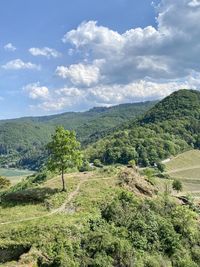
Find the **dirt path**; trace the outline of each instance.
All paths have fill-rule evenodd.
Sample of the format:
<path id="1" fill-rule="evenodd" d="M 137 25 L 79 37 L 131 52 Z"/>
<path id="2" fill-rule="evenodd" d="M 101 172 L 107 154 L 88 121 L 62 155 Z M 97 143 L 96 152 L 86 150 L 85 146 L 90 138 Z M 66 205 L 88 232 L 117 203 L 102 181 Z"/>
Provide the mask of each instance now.
<path id="1" fill-rule="evenodd" d="M 35 220 L 40 219 L 47 217 L 49 217 L 55 214 L 61 213 L 65 211 L 67 204 L 69 204 L 78 194 L 80 190 L 82 184 L 86 182 L 94 181 L 105 180 L 113 179 L 113 177 L 109 177 L 107 178 L 97 178 L 91 179 L 85 178 L 80 181 L 77 186 L 75 190 L 70 193 L 65 201 L 59 208 L 55 209 L 54 209 L 48 213 L 44 215 L 38 216 L 30 217 L 23 219 L 19 220 L 11 221 L 0 223 L 0 225 L 6 225 L 10 224 L 23 222 Z"/>

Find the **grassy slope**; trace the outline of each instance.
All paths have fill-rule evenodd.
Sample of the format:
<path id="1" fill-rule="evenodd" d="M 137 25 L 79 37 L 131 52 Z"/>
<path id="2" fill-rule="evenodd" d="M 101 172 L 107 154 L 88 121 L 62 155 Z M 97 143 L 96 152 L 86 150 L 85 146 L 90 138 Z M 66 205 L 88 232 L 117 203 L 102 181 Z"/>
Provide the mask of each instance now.
<path id="1" fill-rule="evenodd" d="M 28 204 L 0 207 L 0 245 L 9 242 L 18 242 L 22 243 L 31 242 L 31 244 L 41 244 L 48 241 L 48 238 L 52 243 L 52 239 L 58 228 L 63 229 L 63 233 L 69 237 L 74 238 L 73 231 L 80 231 L 89 219 L 95 219 L 100 215 L 99 204 L 114 197 L 120 189 L 117 184 L 117 177 L 120 169 L 106 168 L 108 169 L 100 169 L 95 171 L 83 173 L 76 173 L 66 174 L 65 177 L 68 187 L 68 193 L 58 193 L 52 196 L 47 200 L 42 203 L 36 204 Z M 60 177 L 54 177 L 39 187 L 44 188 L 61 189 L 61 184 Z M 59 208 L 73 192 L 75 192 L 81 182 L 81 186 L 77 192 L 66 205 L 62 212 L 54 213 L 51 214 L 52 211 Z M 0 264 L 3 267 L 27 267 L 32 265 L 13 262 L 12 263 Z M 27 256 L 30 261 L 30 252 Z"/>
<path id="2" fill-rule="evenodd" d="M 170 177 L 174 178 L 181 179 L 183 183 L 183 188 L 185 192 L 190 192 L 196 196 L 200 196 L 200 151 L 198 150 L 191 150 L 177 156 L 167 163 L 166 164 L 167 171 L 170 176 Z"/>
<path id="3" fill-rule="evenodd" d="M 52 216 L 46 217 L 45 216 L 51 212 L 51 210 L 57 209 L 67 198 L 70 193 L 76 190 L 78 184 L 82 181 L 84 181 L 81 186 L 77 195 L 74 196 L 71 200 L 69 207 L 75 205 L 78 211 L 75 216 L 70 216 L 67 212 L 66 217 L 63 213 L 63 217 L 72 220 L 79 218 L 87 218 L 87 214 L 94 213 L 99 201 L 104 200 L 107 195 L 111 197 L 114 193 L 116 188 L 116 176 L 112 174 L 113 175 L 99 171 L 98 172 L 94 171 L 95 172 L 83 173 L 79 173 L 67 174 L 65 178 L 67 182 L 68 188 L 68 193 L 59 193 L 52 196 L 46 201 L 40 204 L 27 204 L 8 206 L 0 206 L 0 222 L 1 226 L 0 233 L 1 236 L 2 232 L 20 227 L 25 224 L 31 224 L 29 223 L 37 224 L 38 222 L 42 223 L 43 219 L 41 217 L 37 219 L 38 216 L 44 216 L 44 222 L 45 221 L 53 221 L 58 217 L 58 214 L 52 214 Z M 61 184 L 60 177 L 56 177 L 52 179 L 47 181 L 41 188 L 61 189 Z M 31 218 L 34 217 L 36 218 L 33 220 L 21 222 L 21 220 L 27 220 L 27 218 Z"/>
<path id="4" fill-rule="evenodd" d="M 116 172 L 108 173 L 101 170 L 87 173 L 78 173 L 66 174 L 65 177 L 68 187 L 68 193 L 59 193 L 54 195 L 47 200 L 40 204 L 27 204 L 8 206 L 0 206 L 0 244 L 6 242 L 10 242 L 10 241 L 26 243 L 27 240 L 33 244 L 35 243 L 40 243 L 40 238 L 48 239 L 49 231 L 54 231 L 58 226 L 61 227 L 70 234 L 73 228 L 80 229 L 89 218 L 94 218 L 99 216 L 99 210 L 98 205 L 106 199 L 112 198 L 119 189 L 116 185 Z M 61 184 L 60 177 L 56 177 L 50 180 L 49 180 L 42 185 L 41 188 L 61 189 Z M 0 266 L 8 267 L 13 266 L 27 267 L 31 265 L 14 262 L 10 263 L 0 264 Z M 52 212 L 60 207 L 66 200 L 72 193 L 72 197 L 69 203 L 66 203 L 65 209 L 61 212 L 55 213 Z M 73 195 L 73 193 L 77 188 L 80 183 L 82 183 L 77 193 Z M 41 235 L 34 236 L 34 231 L 41 232 Z M 20 229 L 24 229 L 22 235 L 16 234 L 22 230 Z"/>

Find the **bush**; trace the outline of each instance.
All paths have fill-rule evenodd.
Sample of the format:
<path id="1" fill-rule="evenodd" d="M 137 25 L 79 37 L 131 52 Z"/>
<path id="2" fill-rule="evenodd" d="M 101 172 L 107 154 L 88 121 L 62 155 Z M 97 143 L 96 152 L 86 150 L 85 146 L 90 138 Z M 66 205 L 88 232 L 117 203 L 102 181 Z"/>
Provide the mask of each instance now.
<path id="1" fill-rule="evenodd" d="M 103 165 L 99 159 L 95 159 L 93 162 L 95 167 L 97 167 L 102 168 L 103 166 Z"/>
<path id="2" fill-rule="evenodd" d="M 91 171 L 92 169 L 92 168 L 87 160 L 84 160 L 82 165 L 79 169 L 80 172 Z"/>
<path id="3" fill-rule="evenodd" d="M 159 162 L 158 164 L 157 162 L 157 168 L 161 173 L 164 172 L 166 167 L 165 166 L 163 163 Z"/>
<path id="4" fill-rule="evenodd" d="M 128 163 L 129 166 L 134 167 L 136 166 L 136 164 L 135 160 L 130 160 Z"/>
<path id="5" fill-rule="evenodd" d="M 182 182 L 180 180 L 176 179 L 175 179 L 172 184 L 172 188 L 178 192 L 182 191 L 183 187 Z"/>
<path id="6" fill-rule="evenodd" d="M 4 177 L 0 176 L 0 190 L 3 189 L 4 189 L 8 188 L 11 184 L 10 180 Z"/>

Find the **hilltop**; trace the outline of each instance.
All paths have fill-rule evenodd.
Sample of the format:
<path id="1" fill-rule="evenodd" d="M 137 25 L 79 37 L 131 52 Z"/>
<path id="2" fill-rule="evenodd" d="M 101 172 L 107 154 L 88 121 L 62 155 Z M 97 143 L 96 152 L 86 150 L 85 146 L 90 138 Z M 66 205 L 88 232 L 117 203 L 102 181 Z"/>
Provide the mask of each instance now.
<path id="1" fill-rule="evenodd" d="M 159 102 L 142 117 L 135 121 L 127 124 L 126 127 L 120 128 L 113 133 L 92 145 L 88 147 L 87 152 L 89 159 L 93 160 L 96 158 L 107 164 L 114 163 L 120 163 L 127 164 L 129 160 L 134 159 L 139 166 L 154 166 L 154 164 L 159 164 L 161 160 L 168 158 L 172 155 L 176 155 L 184 151 L 194 148 L 198 149 L 200 146 L 200 92 L 192 90 L 181 90 L 172 94 Z"/>
<path id="2" fill-rule="evenodd" d="M 197 119 L 197 121 L 200 117 L 200 92 L 195 90 L 189 90 L 183 89 L 173 93 L 158 103 L 151 109 L 145 114 L 144 118 L 140 121 L 144 123 L 151 123 L 162 122 L 168 120 L 176 120 L 193 119 Z"/>

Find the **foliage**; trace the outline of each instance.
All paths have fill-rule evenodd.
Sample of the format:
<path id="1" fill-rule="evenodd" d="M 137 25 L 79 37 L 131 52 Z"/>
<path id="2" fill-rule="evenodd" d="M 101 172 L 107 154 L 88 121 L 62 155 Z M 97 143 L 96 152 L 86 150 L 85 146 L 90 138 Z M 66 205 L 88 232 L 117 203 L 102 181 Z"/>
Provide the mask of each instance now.
<path id="1" fill-rule="evenodd" d="M 78 140 L 83 144 L 87 144 L 97 140 L 103 136 L 113 128 L 127 121 L 131 118 L 141 115 L 155 104 L 155 102 L 145 102 L 143 103 L 124 104 L 108 108 L 105 107 L 101 108 L 95 108 L 85 112 L 69 112 L 61 114 L 41 117 L 32 117 L 0 121 L 0 166 L 21 167 L 36 170 L 40 169 L 41 166 L 45 164 L 47 156 L 43 148 L 51 139 L 51 135 L 54 133 L 55 129 L 58 125 L 62 125 L 66 129 L 76 131 Z"/>
<path id="2" fill-rule="evenodd" d="M 3 189 L 8 188 L 11 184 L 10 180 L 4 177 L 0 176 L 0 190 Z"/>
<path id="3" fill-rule="evenodd" d="M 177 191 L 177 192 L 182 191 L 183 187 L 182 182 L 180 180 L 176 179 L 175 179 L 172 184 L 173 189 Z"/>
<path id="4" fill-rule="evenodd" d="M 130 160 L 128 163 L 129 166 L 134 167 L 136 166 L 136 164 L 135 160 Z"/>
<path id="5" fill-rule="evenodd" d="M 190 266 L 195 267 L 199 266 L 200 238 L 199 223 L 197 219 L 198 215 L 186 206 L 178 205 L 172 197 L 159 196 L 151 198 L 140 198 L 130 192 L 115 185 L 111 187 L 115 174 L 112 175 L 109 180 L 101 180 L 106 176 L 100 175 L 104 168 L 101 168 L 93 172 L 96 180 L 92 179 L 85 184 L 82 185 L 80 193 L 72 204 L 75 211 L 71 214 L 62 213 L 53 215 L 49 217 L 48 213 L 42 218 L 18 224 L 14 224 L 2 226 L 0 230 L 0 250 L 13 251 L 11 244 L 27 244 L 31 246 L 31 251 L 35 251 L 34 260 L 39 267 L 44 266 L 72 266 L 76 267 L 83 266 L 100 267 L 104 266 L 117 267 L 148 267 L 171 266 L 175 267 Z M 49 209 L 54 208 L 58 208 L 66 199 L 67 193 L 60 192 L 47 199 L 43 204 L 49 204 Z M 129 172 L 134 172 L 133 168 L 125 168 Z M 143 179 L 137 174 L 135 181 Z M 86 177 L 86 174 L 79 174 L 77 176 Z M 46 182 L 50 183 L 57 181 L 54 179 Z M 106 168 L 118 169 L 113 166 Z M 95 205 L 95 211 L 90 207 Z M 87 175 L 91 178 L 92 172 Z M 30 204 L 27 209 L 33 208 Z M 74 175 L 70 178 L 74 181 Z M 36 206 L 41 205 L 38 202 Z"/>
<path id="6" fill-rule="evenodd" d="M 127 124 L 126 127 L 120 127 L 108 136 L 100 140 L 86 149 L 89 160 L 99 159 L 103 164 L 111 164 L 116 163 L 127 164 L 131 160 L 135 160 L 136 164 L 143 167 L 152 166 L 157 166 L 162 172 L 164 168 L 160 161 L 166 159 L 172 155 L 176 155 L 191 148 L 199 148 L 200 114 L 200 92 L 191 90 L 181 90 L 174 93 L 157 104 L 141 118 L 134 122 Z"/>
<path id="7" fill-rule="evenodd" d="M 58 173 L 62 175 L 63 191 L 66 191 L 64 179 L 64 173 L 67 169 L 75 167 L 80 167 L 82 164 L 82 155 L 79 149 L 80 149 L 80 143 L 76 140 L 76 136 L 74 131 L 70 131 L 66 130 L 62 127 L 57 127 L 55 133 L 52 137 L 52 141 L 48 143 L 47 147 L 49 152 L 49 158 L 48 165 L 47 165 L 49 170 L 55 172 L 53 171 L 58 171 Z"/>
<path id="8" fill-rule="evenodd" d="M 91 167 L 89 162 L 85 159 L 84 158 L 82 165 L 79 169 L 80 172 L 91 171 L 92 169 L 92 167 Z"/>
<path id="9" fill-rule="evenodd" d="M 102 168 L 103 166 L 103 165 L 99 159 L 95 159 L 93 162 L 94 166 L 97 167 Z"/>

